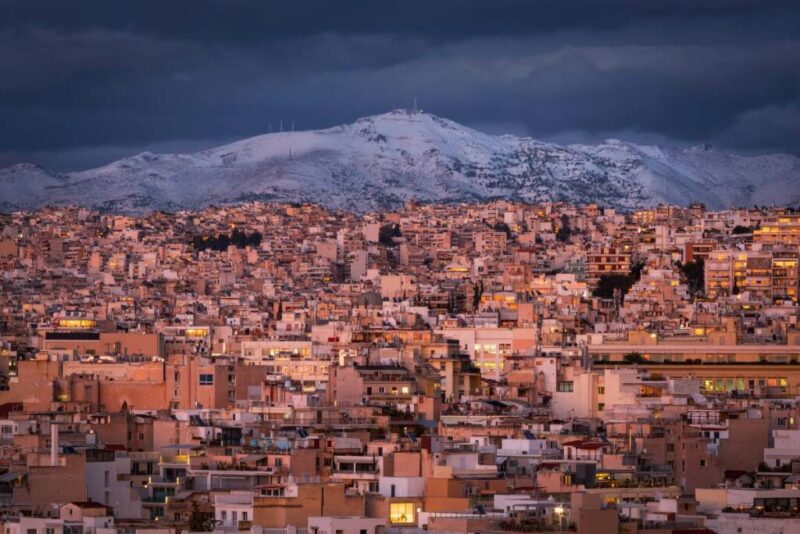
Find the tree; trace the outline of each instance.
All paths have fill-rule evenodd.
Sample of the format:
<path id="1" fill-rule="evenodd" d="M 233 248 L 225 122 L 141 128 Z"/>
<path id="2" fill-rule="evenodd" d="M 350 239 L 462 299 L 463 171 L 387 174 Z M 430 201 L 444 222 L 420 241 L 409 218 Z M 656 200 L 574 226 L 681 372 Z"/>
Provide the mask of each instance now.
<path id="1" fill-rule="evenodd" d="M 504 222 L 498 222 L 493 225 L 493 230 L 497 232 L 503 232 L 506 234 L 507 240 L 511 240 L 512 236 L 512 232 L 509 226 Z"/>
<path id="2" fill-rule="evenodd" d="M 619 289 L 624 296 L 633 284 L 630 276 L 623 274 L 608 274 L 601 276 L 596 287 L 593 292 L 594 296 L 606 299 L 610 299 L 614 298 L 614 290 Z"/>
<path id="3" fill-rule="evenodd" d="M 194 249 L 199 251 L 203 251 L 208 249 L 218 251 L 225 251 L 231 243 L 238 248 L 244 248 L 248 246 L 255 247 L 259 246 L 263 237 L 261 233 L 255 232 L 248 234 L 235 228 L 230 235 L 223 233 L 216 236 L 210 235 L 196 236 L 191 240 L 191 244 Z"/>
<path id="4" fill-rule="evenodd" d="M 193 532 L 209 532 L 214 530 L 214 522 L 213 517 L 209 514 L 201 511 L 197 502 L 193 500 L 188 522 L 189 530 Z"/>
<path id="5" fill-rule="evenodd" d="M 618 273 L 602 275 L 598 281 L 597 287 L 593 290 L 593 295 L 597 297 L 608 299 L 614 298 L 614 290 L 619 289 L 623 298 L 629 290 L 636 282 L 640 280 L 644 266 L 644 262 L 638 262 L 632 265 L 628 274 L 622 274 Z"/>
<path id="6" fill-rule="evenodd" d="M 633 283 L 638 282 L 641 278 L 641 277 L 645 264 L 643 261 L 639 261 L 631 265 L 630 270 L 630 275 Z"/>
<path id="7" fill-rule="evenodd" d="M 381 227 L 379 231 L 379 242 L 381 245 L 389 247 L 394 245 L 393 238 L 398 237 L 402 237 L 402 233 L 398 224 L 390 223 Z"/>
<path id="8" fill-rule="evenodd" d="M 632 352 L 624 355 L 623 357 L 623 361 L 628 364 L 643 363 L 645 360 L 642 354 L 636 352 Z"/>
<path id="9" fill-rule="evenodd" d="M 473 310 L 477 309 L 480 303 L 484 290 L 484 285 L 482 280 L 474 285 L 473 294 Z"/>
<path id="10" fill-rule="evenodd" d="M 690 295 L 693 297 L 698 293 L 704 291 L 704 261 L 703 258 L 691 261 L 684 264 L 678 261 L 677 265 L 686 279 Z"/>
<path id="11" fill-rule="evenodd" d="M 560 226 L 556 233 L 556 239 L 561 242 L 567 242 L 572 234 L 569 217 L 565 214 L 562 214 L 560 220 Z"/>

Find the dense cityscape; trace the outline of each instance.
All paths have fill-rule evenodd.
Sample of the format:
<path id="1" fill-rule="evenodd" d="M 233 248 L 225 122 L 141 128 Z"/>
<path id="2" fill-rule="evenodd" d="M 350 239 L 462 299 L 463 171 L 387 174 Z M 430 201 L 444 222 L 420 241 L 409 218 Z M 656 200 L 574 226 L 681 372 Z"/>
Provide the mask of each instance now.
<path id="1" fill-rule="evenodd" d="M 306 204 L 254 203 L 134 217 L 65 206 L 0 215 L 0 521 L 4 534 L 156 534 L 185 531 L 273 533 L 504 532 L 796 532 L 800 521 L 800 307 L 800 214 L 791 209 L 758 207 L 709 212 L 702 204 L 624 212 L 593 204 L 543 203 L 417 204 L 410 200 L 402 210 L 357 214 Z"/>

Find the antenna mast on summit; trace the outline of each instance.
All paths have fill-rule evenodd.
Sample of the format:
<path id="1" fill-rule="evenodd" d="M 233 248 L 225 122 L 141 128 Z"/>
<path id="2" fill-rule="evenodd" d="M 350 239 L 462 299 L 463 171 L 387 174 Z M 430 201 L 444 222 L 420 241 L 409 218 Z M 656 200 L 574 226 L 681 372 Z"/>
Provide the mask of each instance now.
<path id="1" fill-rule="evenodd" d="M 416 114 L 418 111 L 417 103 L 417 99 L 415 96 L 413 99 L 413 112 Z"/>

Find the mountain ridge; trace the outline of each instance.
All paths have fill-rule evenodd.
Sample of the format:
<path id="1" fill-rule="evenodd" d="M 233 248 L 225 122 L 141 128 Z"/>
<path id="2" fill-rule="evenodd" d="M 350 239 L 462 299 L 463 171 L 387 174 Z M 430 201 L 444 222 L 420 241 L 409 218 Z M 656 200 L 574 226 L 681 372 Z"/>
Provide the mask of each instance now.
<path id="1" fill-rule="evenodd" d="M 380 115 L 361 118 L 351 123 L 318 130 L 264 134 L 189 154 L 156 154 L 144 152 L 83 171 L 58 174 L 35 164 L 23 163 L 0 170 L 0 211 L 37 209 L 45 205 L 76 204 L 109 212 L 140 213 L 156 210 L 170 211 L 257 200 L 319 203 L 329 208 L 363 211 L 396 208 L 409 199 L 446 202 L 479 201 L 501 198 L 531 202 L 561 200 L 578 203 L 595 202 L 622 209 L 634 209 L 665 203 L 682 205 L 701 201 L 713 209 L 760 204 L 785 204 L 800 201 L 800 158 L 785 154 L 746 156 L 723 152 L 706 145 L 684 148 L 639 145 L 613 139 L 594 145 L 575 144 L 563 146 L 515 135 L 490 135 L 425 112 L 397 110 Z"/>

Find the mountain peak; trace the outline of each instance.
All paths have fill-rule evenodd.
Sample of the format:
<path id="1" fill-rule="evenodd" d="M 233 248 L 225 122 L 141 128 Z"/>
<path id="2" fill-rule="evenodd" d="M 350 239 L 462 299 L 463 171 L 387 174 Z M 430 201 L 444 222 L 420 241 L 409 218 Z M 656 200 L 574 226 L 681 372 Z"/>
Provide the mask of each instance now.
<path id="1" fill-rule="evenodd" d="M 715 209 L 739 205 L 797 202 L 800 196 L 800 159 L 793 156 L 725 157 L 697 157 L 686 151 L 636 145 L 613 139 L 598 145 L 575 145 L 564 147 L 510 135 L 496 136 L 482 133 L 452 121 L 420 110 L 397 109 L 324 130 L 274 133 L 254 137 L 193 154 L 155 154 L 144 152 L 94 169 L 57 176 L 37 166 L 24 164 L 0 171 L 0 209 L 31 209 L 47 204 L 79 204 L 109 211 L 128 212 L 201 208 L 207 205 L 255 201 L 317 202 L 331 208 L 359 211 L 396 208 L 409 199 L 446 202 L 475 201 L 500 198 L 532 202 L 560 200 L 578 203 L 593 202 L 622 209 L 632 209 L 664 203 L 683 204 L 702 202 Z"/>
<path id="2" fill-rule="evenodd" d="M 402 123 L 410 125 L 418 125 L 422 124 L 433 125 L 449 128 L 457 127 L 466 128 L 466 127 L 448 119 L 443 118 L 428 112 L 418 109 L 398 108 L 385 113 L 360 118 L 355 121 L 355 125 L 366 123 L 376 124 L 387 123 Z"/>

